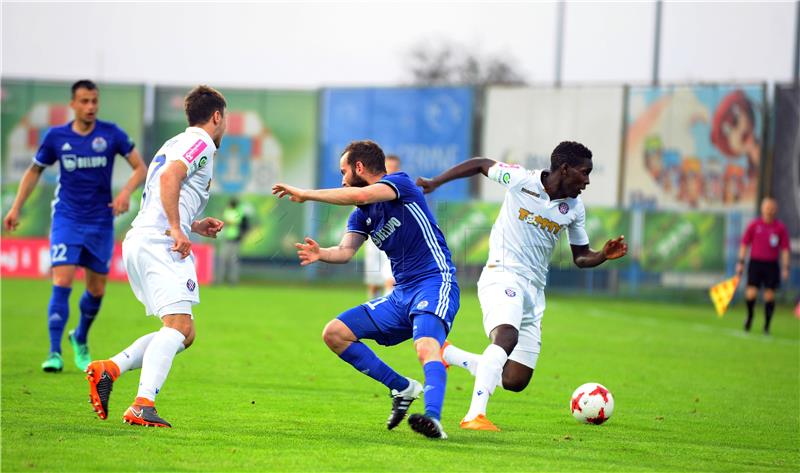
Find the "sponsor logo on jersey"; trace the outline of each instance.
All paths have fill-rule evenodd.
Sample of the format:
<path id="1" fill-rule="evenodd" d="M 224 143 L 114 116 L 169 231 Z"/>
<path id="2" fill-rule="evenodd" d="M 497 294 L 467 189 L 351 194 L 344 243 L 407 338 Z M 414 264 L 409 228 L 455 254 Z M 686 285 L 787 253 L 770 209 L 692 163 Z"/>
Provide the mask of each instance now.
<path id="1" fill-rule="evenodd" d="M 569 210 L 569 205 L 565 202 L 563 202 L 559 204 L 558 209 L 561 214 L 566 214 Z"/>
<path id="2" fill-rule="evenodd" d="M 400 227 L 401 223 L 396 217 L 392 217 L 385 225 L 371 235 L 371 238 L 374 244 L 379 248 L 380 248 L 383 242 L 396 231 L 396 229 Z"/>
<path id="3" fill-rule="evenodd" d="M 563 226 L 556 222 L 541 216 L 532 214 L 531 212 L 523 208 L 519 208 L 519 220 L 531 225 L 536 226 L 547 232 L 557 235 Z"/>
<path id="4" fill-rule="evenodd" d="M 65 142 L 61 148 L 62 151 L 71 151 L 72 149 L 72 148 L 68 142 Z"/>
<path id="5" fill-rule="evenodd" d="M 510 297 L 514 297 L 516 296 L 516 292 L 513 290 L 509 288 L 506 288 L 505 290 L 505 294 Z"/>
<path id="6" fill-rule="evenodd" d="M 198 139 L 183 155 L 184 158 L 190 163 L 191 163 L 206 149 L 207 145 L 202 139 Z"/>
<path id="7" fill-rule="evenodd" d="M 416 309 L 420 310 L 424 310 L 429 305 L 427 301 L 423 300 L 417 304 Z"/>
<path id="8" fill-rule="evenodd" d="M 106 150 L 108 145 L 107 144 L 106 140 L 102 137 L 96 137 L 92 142 L 92 148 L 95 152 L 100 153 Z"/>
<path id="9" fill-rule="evenodd" d="M 196 283 L 191 279 L 188 279 L 186 283 L 186 285 L 187 289 L 191 292 L 193 292 L 196 287 Z"/>
<path id="10" fill-rule="evenodd" d="M 75 155 L 62 155 L 61 161 L 63 169 L 69 172 L 71 172 L 77 169 L 97 168 L 106 167 L 109 159 L 105 156 L 99 156 L 79 157 Z"/>
<path id="11" fill-rule="evenodd" d="M 537 198 L 540 198 L 540 194 L 530 190 L 523 187 L 521 190 L 523 191 L 521 192 L 528 194 Z"/>
<path id="12" fill-rule="evenodd" d="M 204 156 L 199 160 L 198 164 L 198 168 L 203 168 L 207 162 L 207 158 L 208 157 Z"/>
<path id="13" fill-rule="evenodd" d="M 76 160 L 78 158 L 74 155 L 62 155 L 62 165 L 63 169 L 69 172 L 73 171 L 77 168 L 77 164 Z"/>
<path id="14" fill-rule="evenodd" d="M 511 178 L 510 173 L 506 173 L 508 172 L 502 174 L 501 179 L 504 184 L 508 184 L 510 182 Z"/>

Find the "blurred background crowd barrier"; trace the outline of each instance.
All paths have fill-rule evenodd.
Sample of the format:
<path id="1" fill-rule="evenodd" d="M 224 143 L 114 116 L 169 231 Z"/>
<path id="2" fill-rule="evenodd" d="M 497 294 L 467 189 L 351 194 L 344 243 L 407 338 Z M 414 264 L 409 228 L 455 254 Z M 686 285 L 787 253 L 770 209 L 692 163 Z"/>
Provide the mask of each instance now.
<path id="1" fill-rule="evenodd" d="M 229 127 L 215 163 L 212 198 L 205 213 L 219 216 L 232 195 L 241 199 L 251 222 L 241 245 L 246 280 L 355 281 L 362 279 L 360 257 L 349 265 L 317 265 L 300 270 L 292 244 L 309 234 L 323 245 L 337 244 L 351 208 L 280 201 L 269 194 L 272 183 L 282 181 L 303 187 L 337 187 L 342 183 L 337 158 L 350 140 L 371 139 L 402 159 L 402 169 L 413 177 L 434 175 L 471 156 L 484 156 L 533 168 L 548 168 L 551 149 L 561 140 L 580 140 L 594 151 L 592 183 L 582 197 L 587 208 L 587 230 L 596 249 L 607 239 L 623 233 L 630 242 L 630 256 L 592 271 L 574 269 L 567 241 L 563 238 L 552 265 L 548 288 L 614 294 L 661 296 L 698 293 L 733 271 L 741 233 L 765 194 L 776 197 L 780 205 L 779 218 L 786 224 L 792 239 L 793 268 L 789 287 L 800 287 L 800 90 L 791 84 L 700 84 L 696 85 L 557 87 L 446 87 L 332 88 L 317 90 L 256 90 L 221 88 L 229 103 Z M 69 84 L 4 78 L 2 82 L 2 204 L 4 214 L 12 203 L 20 179 L 48 128 L 70 121 Z M 502 201 L 504 190 L 483 178 L 452 182 L 428 197 L 453 252 L 462 284 L 474 283 L 487 256 L 489 231 Z M 182 99 L 188 88 L 101 83 L 100 118 L 118 123 L 135 141 L 147 161 L 165 140 L 186 128 Z M 47 277 L 49 265 L 47 245 L 52 200 L 58 169 L 48 169 L 24 209 L 20 227 L 14 234 L 2 234 L 2 277 Z M 203 282 L 213 275 L 213 246 L 199 240 L 196 251 Z M 141 192 L 132 198 L 131 211 L 115 221 L 117 239 L 121 240 L 137 211 Z M 130 171 L 125 163 L 116 163 L 114 185 L 122 186 Z M 117 256 L 112 277 L 125 278 Z"/>

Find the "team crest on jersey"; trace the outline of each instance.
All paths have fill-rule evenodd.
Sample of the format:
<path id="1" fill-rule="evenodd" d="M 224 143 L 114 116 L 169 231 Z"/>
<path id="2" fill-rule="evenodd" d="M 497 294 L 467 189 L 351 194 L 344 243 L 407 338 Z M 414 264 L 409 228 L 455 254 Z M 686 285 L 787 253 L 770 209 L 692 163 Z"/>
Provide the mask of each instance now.
<path id="1" fill-rule="evenodd" d="M 102 137 L 96 137 L 92 142 L 92 148 L 95 152 L 100 153 L 106 150 L 108 145 L 107 144 L 106 140 Z"/>
<path id="2" fill-rule="evenodd" d="M 505 290 L 505 294 L 510 297 L 514 297 L 516 296 L 516 292 L 513 290 L 509 288 L 508 288 L 506 289 Z"/>
<path id="3" fill-rule="evenodd" d="M 64 170 L 70 172 L 74 171 L 77 167 L 77 159 L 76 155 L 62 155 L 62 166 Z"/>
<path id="4" fill-rule="evenodd" d="M 566 214 L 569 210 L 569 205 L 565 202 L 563 202 L 559 204 L 558 209 L 561 214 Z"/>
<path id="5" fill-rule="evenodd" d="M 196 287 L 196 283 L 191 279 L 188 279 L 186 283 L 186 286 L 189 291 L 192 292 L 194 291 Z"/>
<path id="6" fill-rule="evenodd" d="M 424 301 L 419 302 L 416 307 L 419 310 L 424 310 L 429 305 L 427 301 L 423 300 Z"/>

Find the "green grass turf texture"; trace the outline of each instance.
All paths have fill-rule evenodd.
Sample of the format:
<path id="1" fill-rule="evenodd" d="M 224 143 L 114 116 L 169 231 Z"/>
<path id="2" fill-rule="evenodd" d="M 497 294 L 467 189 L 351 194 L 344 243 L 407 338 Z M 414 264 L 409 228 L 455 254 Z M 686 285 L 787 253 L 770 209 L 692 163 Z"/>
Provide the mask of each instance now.
<path id="1" fill-rule="evenodd" d="M 385 388 L 339 360 L 322 342 L 320 334 L 327 320 L 363 301 L 364 291 L 354 287 L 287 286 L 203 287 L 202 303 L 195 308 L 198 339 L 191 349 L 177 356 L 157 404 L 160 414 L 174 424 L 172 429 L 137 428 L 121 423 L 122 413 L 135 396 L 139 371 L 127 373 L 114 385 L 109 420 L 99 421 L 90 408 L 84 375 L 74 367 L 70 345 L 64 340 L 65 371 L 48 375 L 38 369 L 47 352 L 46 308 L 50 290 L 46 281 L 3 280 L 2 285 L 2 470 L 7 471 L 433 471 L 784 471 L 800 470 L 800 332 L 800 324 L 785 306 L 777 310 L 772 336 L 742 333 L 743 305 L 738 305 L 722 320 L 717 319 L 711 306 L 637 302 L 606 298 L 550 296 L 545 317 L 543 352 L 530 387 L 522 393 L 497 391 L 489 404 L 489 417 L 503 429 L 501 433 L 462 431 L 457 425 L 469 406 L 472 378 L 464 369 L 450 368 L 442 423 L 451 439 L 436 442 L 413 433 L 405 422 L 391 432 L 384 427 L 391 403 Z M 159 329 L 158 320 L 146 316 L 126 284 L 111 284 L 89 339 L 94 358 L 109 358 L 142 334 Z M 605 384 L 616 398 L 616 411 L 603 426 L 579 425 L 567 409 L 572 391 L 580 384 L 591 381 Z M 486 344 L 475 291 L 466 288 L 450 340 L 466 349 L 482 351 Z M 376 352 L 402 374 L 423 379 L 410 341 L 393 348 L 377 347 Z M 83 287 L 77 283 L 71 298 L 70 329 L 77 324 L 77 304 Z M 421 399 L 412 405 L 411 413 L 424 409 Z M 760 329 L 763 319 L 761 307 L 755 327 Z"/>

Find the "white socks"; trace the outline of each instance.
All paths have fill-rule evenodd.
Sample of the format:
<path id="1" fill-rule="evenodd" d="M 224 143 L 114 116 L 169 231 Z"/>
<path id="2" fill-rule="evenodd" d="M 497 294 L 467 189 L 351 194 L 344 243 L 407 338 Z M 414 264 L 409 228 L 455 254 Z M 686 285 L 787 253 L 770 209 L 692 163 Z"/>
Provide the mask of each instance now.
<path id="1" fill-rule="evenodd" d="M 485 350 L 481 356 L 475 374 L 475 383 L 470 408 L 464 420 L 469 421 L 481 414 L 485 415 L 487 403 L 490 396 L 501 382 L 503 368 L 508 358 L 508 356 L 503 348 L 494 344 L 490 344 Z"/>
<path id="2" fill-rule="evenodd" d="M 142 360 L 142 368 L 137 396 L 153 401 L 160 390 L 170 370 L 172 362 L 175 356 L 183 346 L 184 336 L 181 332 L 173 328 L 163 327 L 158 332 L 149 335 L 153 336 L 145 350 Z"/>
<path id="3" fill-rule="evenodd" d="M 443 360 L 452 366 L 458 366 L 467 370 L 474 376 L 476 375 L 476 371 L 480 357 L 479 355 L 463 350 L 451 344 L 450 344 L 443 350 Z"/>
<path id="4" fill-rule="evenodd" d="M 142 367 L 142 362 L 144 354 L 152 339 L 158 332 L 154 332 L 145 335 L 136 340 L 132 345 L 110 359 L 119 367 L 121 374 L 127 371 L 138 369 Z M 186 348 L 182 343 L 177 352 L 178 354 Z"/>

